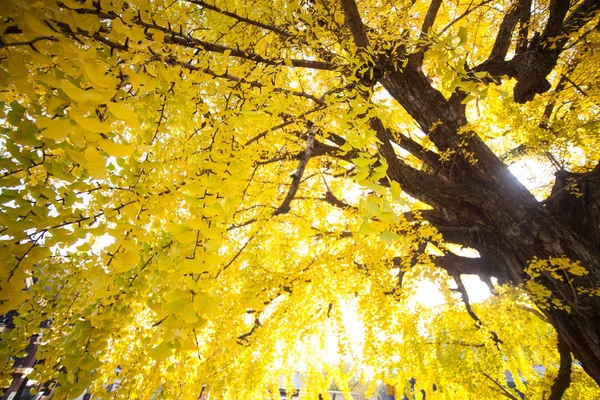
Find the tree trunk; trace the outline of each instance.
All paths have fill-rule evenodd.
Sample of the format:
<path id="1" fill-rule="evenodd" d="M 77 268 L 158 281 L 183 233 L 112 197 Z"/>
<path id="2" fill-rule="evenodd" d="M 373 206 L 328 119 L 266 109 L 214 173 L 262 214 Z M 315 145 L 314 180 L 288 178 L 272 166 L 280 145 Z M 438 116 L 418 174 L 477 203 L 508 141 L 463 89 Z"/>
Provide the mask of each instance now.
<path id="1" fill-rule="evenodd" d="M 447 183 L 440 181 L 428 183 L 428 190 L 424 190 L 402 173 L 402 166 L 386 155 L 390 168 L 389 174 L 397 180 L 409 194 L 431 205 L 435 209 L 425 217 L 442 232 L 446 240 L 477 249 L 483 258 L 490 260 L 467 273 L 477 273 L 484 281 L 491 276 L 499 278 L 500 282 L 521 285 L 533 278 L 525 271 L 532 260 L 566 257 L 581 264 L 588 272 L 584 277 L 566 274 L 571 281 L 557 279 L 545 271 L 536 279 L 552 292 L 549 306 L 545 306 L 548 300 L 532 294 L 532 299 L 541 309 L 588 374 L 600 385 L 600 299 L 594 291 L 600 287 L 599 217 L 600 213 L 600 165 L 576 183 L 583 195 L 578 198 L 563 186 L 574 183 L 565 179 L 554 188 L 554 195 L 541 204 L 511 173 L 475 133 L 459 133 L 466 123 L 461 94 L 454 94 L 448 101 L 432 87 L 418 68 L 412 68 L 409 61 L 409 66 L 401 72 L 387 74 L 381 81 L 388 91 L 419 124 L 440 150 L 468 148 L 476 162 L 457 152 L 451 162 L 444 166 L 451 181 Z M 446 262 L 441 264 L 452 275 L 468 272 Z M 468 194 L 469 198 L 453 196 L 453 185 Z M 570 307 L 570 313 L 551 304 L 551 299 L 558 299 L 559 304 Z M 463 146 L 456 146 L 459 140 Z M 456 229 L 459 224 L 463 230 Z"/>

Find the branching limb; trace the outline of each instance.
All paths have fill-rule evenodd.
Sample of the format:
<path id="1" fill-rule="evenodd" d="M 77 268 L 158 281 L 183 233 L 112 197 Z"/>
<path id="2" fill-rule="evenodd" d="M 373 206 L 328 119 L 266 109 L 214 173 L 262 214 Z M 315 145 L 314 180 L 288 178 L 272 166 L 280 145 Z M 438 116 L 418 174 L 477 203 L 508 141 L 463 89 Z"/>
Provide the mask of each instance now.
<path id="1" fill-rule="evenodd" d="M 337 198 L 328 188 L 327 192 L 325 193 L 324 197 L 318 199 L 324 201 L 335 207 L 342 209 L 349 210 L 358 210 L 358 208 L 347 203 Z"/>
<path id="2" fill-rule="evenodd" d="M 541 42 L 543 43 L 548 42 L 549 39 L 557 36 L 563 27 L 563 22 L 566 16 L 569 9 L 570 1 L 560 0 L 551 0 L 549 7 L 549 16 L 544 29 L 541 36 Z"/>
<path id="3" fill-rule="evenodd" d="M 519 400 L 519 399 L 510 393 L 500 382 L 493 378 L 489 375 L 482 371 L 480 371 L 485 377 L 494 383 L 496 387 L 497 387 L 501 390 L 501 394 L 509 399 L 514 400 Z"/>
<path id="4" fill-rule="evenodd" d="M 168 64 L 175 64 L 192 71 L 198 71 L 219 79 L 224 79 L 233 82 L 237 82 L 248 85 L 253 88 L 262 88 L 266 86 L 259 82 L 246 80 L 245 78 L 241 78 L 228 73 L 219 74 L 208 68 L 202 68 L 187 62 L 183 62 L 176 59 L 172 56 L 168 56 L 162 60 Z M 321 106 L 325 105 L 324 101 L 311 94 L 300 91 L 295 91 L 290 89 L 277 87 L 273 87 L 271 90 L 277 93 L 282 93 L 305 98 L 310 100 Z"/>
<path id="5" fill-rule="evenodd" d="M 458 292 L 460 293 L 467 312 L 471 318 L 475 321 L 475 325 L 478 330 L 484 327 L 484 324 L 474 312 L 471 307 L 467 290 L 462 281 L 460 274 L 457 273 L 452 275 L 452 276 L 456 283 Z M 502 342 L 495 331 L 491 331 L 490 333 L 495 344 L 498 349 Z"/>
<path id="6" fill-rule="evenodd" d="M 371 126 L 375 131 L 378 139 L 382 142 L 379 149 L 388 164 L 388 170 L 387 174 L 389 178 L 399 183 L 408 194 L 434 207 L 438 204 L 446 204 L 451 207 L 461 201 L 470 202 L 485 202 L 486 200 L 478 191 L 473 188 L 454 183 L 450 183 L 444 182 L 433 176 L 423 171 L 417 170 L 399 159 L 392 145 L 393 138 L 389 131 L 386 130 L 379 118 L 371 118 Z M 464 209 L 456 207 L 455 211 L 460 212 Z"/>
<path id="7" fill-rule="evenodd" d="M 302 151 L 295 154 L 285 153 L 276 157 L 273 157 L 269 159 L 257 161 L 255 165 L 265 165 L 277 162 L 286 161 L 300 160 L 305 157 L 306 151 Z M 334 154 L 341 150 L 337 147 L 328 145 L 320 142 L 314 139 L 314 143 L 312 153 L 312 157 L 316 157 L 326 155 L 331 155 L 335 157 L 338 155 Z"/>
<path id="8" fill-rule="evenodd" d="M 250 338 L 255 331 L 262 326 L 262 325 L 259 318 L 256 318 L 252 327 L 251 330 L 246 333 L 241 335 L 236 339 L 237 343 L 243 346 L 247 346 L 250 345 Z"/>
<path id="9" fill-rule="evenodd" d="M 471 3 L 464 12 L 457 17 L 446 25 L 436 36 L 440 36 L 453 26 L 455 24 L 464 18 L 478 9 L 495 0 L 485 0 L 478 4 L 473 6 L 473 5 L 472 1 Z"/>
<path id="10" fill-rule="evenodd" d="M 323 106 L 318 106 L 311 109 L 284 122 L 280 124 L 266 130 L 260 133 L 249 140 L 245 144 L 245 147 L 257 141 L 265 136 L 269 133 L 285 127 L 297 122 L 301 120 L 307 116 L 323 109 Z"/>
<path id="11" fill-rule="evenodd" d="M 272 214 L 275 215 L 284 214 L 290 211 L 290 204 L 297 192 L 298 191 L 302 176 L 309 160 L 311 158 L 314 145 L 314 141 L 316 132 L 316 127 L 312 123 L 308 135 L 306 149 L 304 152 L 304 156 L 300 159 L 298 166 L 294 174 L 291 186 L 284 200 L 277 210 Z"/>
<path id="12" fill-rule="evenodd" d="M 520 26 L 518 34 L 518 41 L 516 50 L 517 54 L 523 52 L 527 50 L 528 43 L 529 29 L 531 14 L 531 0 L 520 0 L 518 5 L 519 11 L 519 22 Z"/>
<path id="13" fill-rule="evenodd" d="M 37 37 L 31 40 L 18 42 L 6 43 L 2 41 L 0 41 L 0 48 L 16 47 L 21 46 L 29 46 L 33 47 L 33 45 L 37 42 L 45 40 L 52 41 L 57 41 L 59 40 L 55 37 L 51 36 L 44 36 L 40 37 Z"/>
<path id="14" fill-rule="evenodd" d="M 253 235 L 244 243 L 229 262 L 221 269 L 220 269 L 216 275 L 217 279 L 221 273 L 222 273 L 230 267 L 241 254 L 245 249 L 249 243 L 253 240 L 255 236 Z"/>

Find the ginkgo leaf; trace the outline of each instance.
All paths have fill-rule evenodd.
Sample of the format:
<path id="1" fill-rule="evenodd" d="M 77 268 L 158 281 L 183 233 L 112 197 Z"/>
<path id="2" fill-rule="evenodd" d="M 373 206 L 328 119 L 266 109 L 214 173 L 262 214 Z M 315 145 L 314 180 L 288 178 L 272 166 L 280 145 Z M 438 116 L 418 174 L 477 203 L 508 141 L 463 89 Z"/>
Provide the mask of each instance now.
<path id="1" fill-rule="evenodd" d="M 388 245 L 392 244 L 399 239 L 400 239 L 400 236 L 387 230 L 384 230 L 379 236 L 382 241 Z"/>
<path id="2" fill-rule="evenodd" d="M 74 130 L 75 126 L 71 124 L 71 120 L 67 118 L 59 118 L 53 119 L 41 117 L 36 121 L 37 126 L 42 129 L 40 132 L 42 136 L 52 139 L 57 140 L 64 139 Z"/>
<path id="3" fill-rule="evenodd" d="M 365 158 L 361 156 L 362 157 L 353 158 L 352 161 L 357 167 L 365 167 L 369 165 L 373 162 L 371 159 L 367 158 Z"/>
<path id="4" fill-rule="evenodd" d="M 94 102 L 99 103 L 103 101 L 103 96 L 97 93 L 92 90 L 85 90 L 80 88 L 67 80 L 61 80 L 61 87 L 64 92 L 72 99 L 78 102 Z"/>
<path id="5" fill-rule="evenodd" d="M 71 114 L 71 118 L 80 126 L 84 129 L 91 132 L 96 133 L 106 133 L 111 131 L 112 129 L 111 125 L 100 121 L 95 117 L 85 117 L 75 114 Z"/>
<path id="6" fill-rule="evenodd" d="M 382 212 L 382 211 L 379 206 L 377 199 L 378 198 L 372 197 L 365 202 L 365 208 L 368 212 L 374 216 L 379 216 Z"/>
<path id="7" fill-rule="evenodd" d="M 378 233 L 378 231 L 371 226 L 367 221 L 363 221 L 359 228 L 358 233 L 360 235 L 374 235 Z"/>
<path id="8" fill-rule="evenodd" d="M 89 147 L 85 150 L 84 155 L 86 162 L 85 166 L 90 176 L 96 179 L 104 179 L 107 173 L 106 168 L 106 160 L 94 147 Z"/>
<path id="9" fill-rule="evenodd" d="M 51 36 L 56 33 L 51 29 L 43 22 L 39 20 L 36 16 L 29 12 L 24 12 L 23 18 L 28 27 L 38 34 L 44 36 Z"/>
<path id="10" fill-rule="evenodd" d="M 164 341 L 152 349 L 148 350 L 148 354 L 155 360 L 160 361 L 165 359 L 171 356 L 171 346 L 166 342 Z"/>
<path id="11" fill-rule="evenodd" d="M 392 195 L 392 198 L 395 199 L 399 198 L 401 194 L 401 189 L 399 184 L 395 181 L 391 181 L 390 184 L 390 191 Z"/>
<path id="12" fill-rule="evenodd" d="M 158 43 L 163 43 L 164 41 L 165 33 L 161 31 L 157 31 L 153 32 L 153 40 Z"/>
<path id="13" fill-rule="evenodd" d="M 77 151 L 67 147 L 66 151 L 70 158 L 75 162 L 80 165 L 85 167 L 87 164 L 87 160 L 85 157 L 84 153 L 82 152 Z"/>
<path id="14" fill-rule="evenodd" d="M 125 157 L 131 155 L 134 149 L 132 146 L 122 144 L 103 139 L 101 139 L 98 143 L 101 149 L 110 155 L 116 157 Z"/>
<path id="15" fill-rule="evenodd" d="M 116 117 L 123 120 L 130 120 L 139 117 L 123 103 L 119 103 L 109 102 L 107 106 L 110 112 Z"/>
<path id="16" fill-rule="evenodd" d="M 185 307 L 183 312 L 180 315 L 183 321 L 187 323 L 191 324 L 195 323 L 199 321 L 199 319 L 191 305 L 186 307 Z"/>
<path id="17" fill-rule="evenodd" d="M 107 89 L 115 85 L 114 81 L 109 76 L 105 75 L 103 69 L 100 68 L 90 60 L 84 61 L 83 66 L 87 79 L 95 86 L 103 89 Z"/>

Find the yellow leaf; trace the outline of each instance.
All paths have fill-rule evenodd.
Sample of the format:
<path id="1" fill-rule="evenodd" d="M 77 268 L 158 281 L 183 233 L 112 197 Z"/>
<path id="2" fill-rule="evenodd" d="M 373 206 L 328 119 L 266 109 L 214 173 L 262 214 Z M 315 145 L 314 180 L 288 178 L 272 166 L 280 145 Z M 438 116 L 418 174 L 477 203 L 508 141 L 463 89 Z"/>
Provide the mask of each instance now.
<path id="1" fill-rule="evenodd" d="M 219 314 L 219 302 L 218 298 L 212 297 L 207 295 L 203 293 L 197 293 L 194 298 L 193 305 L 194 310 L 199 314 L 209 316 L 215 316 Z"/>
<path id="2" fill-rule="evenodd" d="M 184 308 L 184 310 L 180 315 L 182 320 L 187 323 L 194 323 L 198 322 L 198 317 L 192 308 L 189 305 Z"/>
<path id="3" fill-rule="evenodd" d="M 223 53 L 224 57 L 229 57 L 231 53 L 231 50 L 229 49 L 225 50 Z"/>
<path id="4" fill-rule="evenodd" d="M 153 40 L 158 43 L 164 43 L 164 41 L 165 33 L 162 31 L 155 31 L 153 34 Z"/>
<path id="5" fill-rule="evenodd" d="M 109 124 L 101 122 L 96 118 L 92 117 L 88 118 L 72 113 L 71 118 L 73 118 L 77 124 L 86 130 L 95 133 L 105 133 L 109 132 L 113 129 Z"/>
<path id="6" fill-rule="evenodd" d="M 58 140 L 66 138 L 74 129 L 76 127 L 72 125 L 70 119 L 66 118 L 62 118 L 52 119 L 44 117 L 40 117 L 36 122 L 37 127 L 44 129 L 39 133 L 44 137 L 51 139 Z"/>
<path id="7" fill-rule="evenodd" d="M 361 235 L 373 235 L 378 233 L 367 221 L 363 221 L 358 231 L 358 234 Z"/>
<path id="8" fill-rule="evenodd" d="M 51 114 L 55 113 L 58 108 L 68 104 L 68 101 L 66 101 L 55 96 L 52 96 L 49 100 L 47 104 L 47 111 Z"/>
<path id="9" fill-rule="evenodd" d="M 78 102 L 95 102 L 99 103 L 103 101 L 103 96 L 91 90 L 87 91 L 80 88 L 67 80 L 61 80 L 61 87 L 64 92 L 72 99 Z"/>
<path id="10" fill-rule="evenodd" d="M 148 354 L 154 359 L 158 361 L 165 359 L 171 355 L 171 347 L 167 342 L 163 341 L 162 343 L 148 351 Z"/>
<path id="11" fill-rule="evenodd" d="M 397 181 L 392 181 L 390 184 L 390 190 L 393 199 L 397 199 L 400 195 L 401 194 L 401 190 L 400 186 Z"/>
<path id="12" fill-rule="evenodd" d="M 85 150 L 84 155 L 87 162 L 86 167 L 91 177 L 95 179 L 104 179 L 106 176 L 106 162 L 104 158 L 94 147 L 89 147 Z"/>
<path id="13" fill-rule="evenodd" d="M 387 230 L 383 231 L 379 236 L 382 241 L 388 245 L 390 245 L 396 241 L 400 238 L 400 236 Z"/>
<path id="14" fill-rule="evenodd" d="M 133 146 L 124 145 L 119 143 L 115 143 L 104 139 L 100 139 L 99 144 L 100 148 L 110 155 L 116 157 L 124 157 L 129 156 L 133 151 Z"/>
<path id="15" fill-rule="evenodd" d="M 120 103 L 108 102 L 107 105 L 108 109 L 113 115 L 119 119 L 124 120 L 128 120 L 138 118 L 137 114 L 130 110 L 125 104 Z"/>
<path id="16" fill-rule="evenodd" d="M 94 63 L 90 60 L 86 60 L 83 64 L 83 69 L 86 77 L 89 82 L 93 85 L 103 89 L 107 89 L 115 86 L 115 82 L 108 76 L 104 74 L 104 69 L 99 67 Z"/>
<path id="17" fill-rule="evenodd" d="M 70 158 L 75 162 L 81 166 L 85 167 L 87 165 L 87 161 L 83 153 L 68 148 L 66 151 Z"/>
<path id="18" fill-rule="evenodd" d="M 286 58 L 284 59 L 283 60 L 284 64 L 289 67 L 293 67 L 292 61 L 290 59 Z"/>
<path id="19" fill-rule="evenodd" d="M 43 82 L 49 85 L 49 86 L 58 88 L 61 87 L 61 82 L 51 73 L 47 73 L 49 74 L 41 74 L 36 77 L 36 80 Z"/>
<path id="20" fill-rule="evenodd" d="M 27 26 L 34 32 L 40 35 L 45 36 L 50 36 L 55 35 L 55 32 L 47 26 L 44 22 L 40 21 L 37 17 L 32 14 L 28 12 L 24 12 L 24 20 Z"/>

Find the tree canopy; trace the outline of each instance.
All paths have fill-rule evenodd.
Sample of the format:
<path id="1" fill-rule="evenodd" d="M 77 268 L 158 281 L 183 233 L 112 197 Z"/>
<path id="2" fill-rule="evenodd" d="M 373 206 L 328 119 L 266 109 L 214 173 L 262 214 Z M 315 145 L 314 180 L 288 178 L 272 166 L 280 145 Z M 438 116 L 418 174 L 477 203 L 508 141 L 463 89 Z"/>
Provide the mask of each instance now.
<path id="1" fill-rule="evenodd" d="M 73 398 L 87 389 L 100 398 L 227 398 L 260 399 L 277 397 L 281 382 L 290 389 L 295 372 L 301 372 L 302 398 L 318 398 L 332 382 L 347 393 L 351 378 L 394 386 L 398 396 L 425 393 L 428 398 L 600 398 L 600 363 L 600 119 L 599 0 L 252 0 L 1 0 L 0 41 L 0 314 L 17 311 L 0 343 L 2 386 L 10 384 L 14 358 L 22 355 L 32 336 L 42 334 L 31 379 L 57 386 L 57 398 Z M 521 160 L 556 168 L 556 181 L 537 181 L 535 190 L 527 190 L 506 167 Z M 471 304 L 462 277 L 477 274 L 494 292 L 485 302 Z M 446 302 L 429 308 L 418 301 L 426 281 L 435 282 Z M 506 385 L 506 370 L 514 377 L 516 389 Z M 108 385 L 117 382 L 116 392 L 108 393 Z"/>

